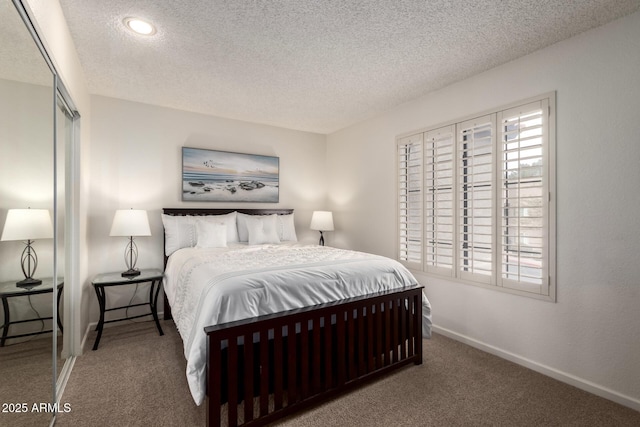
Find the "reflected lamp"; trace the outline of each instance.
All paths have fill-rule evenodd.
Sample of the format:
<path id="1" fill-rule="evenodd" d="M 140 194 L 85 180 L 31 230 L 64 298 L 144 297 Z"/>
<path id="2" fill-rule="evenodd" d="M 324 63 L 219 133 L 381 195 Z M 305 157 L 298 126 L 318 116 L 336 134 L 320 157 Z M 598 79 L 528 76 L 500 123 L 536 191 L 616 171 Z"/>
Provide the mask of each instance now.
<path id="1" fill-rule="evenodd" d="M 41 284 L 42 280 L 32 278 L 37 268 L 38 261 L 37 254 L 32 245 L 35 240 L 53 238 L 53 226 L 50 214 L 47 209 L 27 209 L 9 209 L 0 241 L 24 241 L 26 246 L 21 255 L 21 266 L 25 279 L 16 283 L 18 287 L 30 288 Z"/>

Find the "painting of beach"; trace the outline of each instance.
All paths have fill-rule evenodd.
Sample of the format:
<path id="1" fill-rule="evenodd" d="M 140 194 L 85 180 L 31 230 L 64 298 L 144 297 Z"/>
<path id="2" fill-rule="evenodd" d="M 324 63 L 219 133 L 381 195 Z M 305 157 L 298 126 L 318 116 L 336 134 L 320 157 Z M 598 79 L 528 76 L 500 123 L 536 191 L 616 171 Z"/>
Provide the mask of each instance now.
<path id="1" fill-rule="evenodd" d="M 182 201 L 229 202 L 250 202 L 277 203 L 279 199 L 279 158 L 277 157 L 182 147 L 183 162 L 182 173 Z"/>

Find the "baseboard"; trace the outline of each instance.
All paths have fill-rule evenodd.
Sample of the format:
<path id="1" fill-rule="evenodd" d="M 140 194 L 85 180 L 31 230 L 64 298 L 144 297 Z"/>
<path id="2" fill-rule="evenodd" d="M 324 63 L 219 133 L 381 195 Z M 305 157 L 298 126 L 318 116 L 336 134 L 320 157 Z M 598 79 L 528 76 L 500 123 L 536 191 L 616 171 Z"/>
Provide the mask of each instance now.
<path id="1" fill-rule="evenodd" d="M 87 327 L 81 343 L 81 351 L 84 352 L 85 345 L 89 334 L 96 329 L 98 322 L 92 322 L 87 325 Z M 113 326 L 117 326 L 121 324 L 122 323 L 116 322 L 112 323 L 109 323 L 104 325 L 105 329 L 110 327 Z M 164 311 L 160 311 L 162 312 L 158 312 L 158 317 L 161 321 L 162 320 L 164 315 Z M 153 319 L 152 319 L 148 321 L 153 321 Z"/>
<path id="2" fill-rule="evenodd" d="M 97 322 L 93 322 L 88 324 L 82 339 L 80 347 L 81 349 L 82 355 L 84 352 L 85 346 L 89 333 L 95 329 L 97 325 Z"/>
<path id="3" fill-rule="evenodd" d="M 76 360 L 76 356 L 72 356 L 67 358 L 59 376 L 56 387 L 57 393 L 57 397 L 56 401 L 60 406 L 61 401 L 64 391 L 69 379 L 74 365 Z"/>
<path id="4" fill-rule="evenodd" d="M 432 330 L 437 333 L 499 357 L 525 367 L 542 374 L 585 391 L 623 405 L 637 411 L 640 411 L 640 400 L 627 396 L 615 391 L 589 381 L 536 362 L 518 355 L 484 343 L 469 337 L 439 326 L 433 325 Z"/>
<path id="5" fill-rule="evenodd" d="M 69 379 L 74 365 L 76 360 L 76 356 L 71 356 L 67 358 L 56 383 L 56 404 L 58 408 L 63 408 L 62 398 L 64 391 Z M 58 412 L 54 412 L 52 417 L 50 421 L 49 427 L 53 427 L 56 421 Z"/>

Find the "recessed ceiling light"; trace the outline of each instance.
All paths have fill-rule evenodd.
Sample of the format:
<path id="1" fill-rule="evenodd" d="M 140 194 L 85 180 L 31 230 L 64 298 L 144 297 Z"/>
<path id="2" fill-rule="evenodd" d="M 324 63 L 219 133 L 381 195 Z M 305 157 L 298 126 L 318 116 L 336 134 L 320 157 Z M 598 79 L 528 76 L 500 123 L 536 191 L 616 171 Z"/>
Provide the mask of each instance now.
<path id="1" fill-rule="evenodd" d="M 125 18 L 123 21 L 126 27 L 138 34 L 145 35 L 152 35 L 156 33 L 156 29 L 152 24 L 137 18 L 129 18 Z"/>

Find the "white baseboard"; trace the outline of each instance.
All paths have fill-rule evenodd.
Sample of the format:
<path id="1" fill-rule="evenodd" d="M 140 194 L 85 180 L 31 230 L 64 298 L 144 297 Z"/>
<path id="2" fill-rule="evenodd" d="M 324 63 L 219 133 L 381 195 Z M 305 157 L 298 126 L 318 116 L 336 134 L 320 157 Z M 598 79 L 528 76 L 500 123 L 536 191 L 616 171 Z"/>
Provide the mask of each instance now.
<path id="1" fill-rule="evenodd" d="M 82 355 L 84 352 L 85 346 L 89 333 L 94 330 L 97 325 L 97 322 L 93 322 L 88 324 L 82 339 L 80 347 L 81 349 Z"/>
<path id="2" fill-rule="evenodd" d="M 96 329 L 98 322 L 92 322 L 87 325 L 87 327 L 81 343 L 81 351 L 84 352 L 85 345 L 89 334 Z M 104 328 L 108 328 L 112 326 L 116 326 L 122 324 L 118 322 L 113 322 L 115 323 L 109 323 L 104 325 Z M 158 312 L 158 318 L 163 321 L 164 315 L 164 311 L 160 312 Z M 151 319 L 147 321 L 153 321 L 152 317 Z"/>
<path id="3" fill-rule="evenodd" d="M 637 411 L 640 411 L 640 400 L 627 396 L 615 391 L 589 381 L 536 362 L 518 355 L 484 343 L 445 328 L 433 325 L 433 331 L 440 334 L 473 347 L 520 365 L 567 384 L 571 385 L 585 391 L 623 405 Z"/>
<path id="4" fill-rule="evenodd" d="M 71 356 L 67 358 L 56 383 L 56 403 L 58 408 L 64 407 L 62 403 L 62 398 L 66 386 L 70 377 L 72 370 L 76 360 L 76 356 Z M 49 427 L 54 427 L 57 417 L 57 412 L 54 412 L 50 422 Z"/>
<path id="5" fill-rule="evenodd" d="M 76 360 L 76 356 L 71 356 L 66 360 L 62 370 L 61 371 L 57 383 L 56 387 L 57 393 L 57 399 L 56 403 L 60 405 L 62 397 L 64 393 L 65 388 L 67 384 Z"/>

